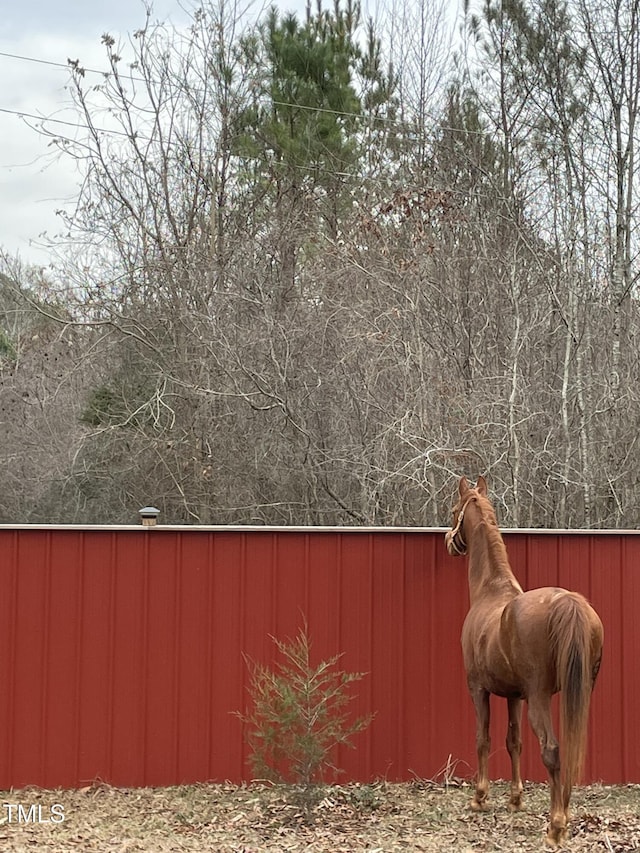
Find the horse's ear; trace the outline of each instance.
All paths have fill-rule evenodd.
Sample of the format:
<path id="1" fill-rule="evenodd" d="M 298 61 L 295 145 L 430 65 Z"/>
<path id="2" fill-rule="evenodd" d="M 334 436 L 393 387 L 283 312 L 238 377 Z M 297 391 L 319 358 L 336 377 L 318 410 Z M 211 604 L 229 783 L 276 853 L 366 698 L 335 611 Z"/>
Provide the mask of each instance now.
<path id="1" fill-rule="evenodd" d="M 465 476 L 461 476 L 459 483 L 459 493 L 462 498 L 469 490 L 469 485 L 467 480 Z"/>
<path id="2" fill-rule="evenodd" d="M 487 486 L 486 479 L 481 474 L 478 478 L 476 485 L 476 488 L 480 495 L 487 496 Z"/>

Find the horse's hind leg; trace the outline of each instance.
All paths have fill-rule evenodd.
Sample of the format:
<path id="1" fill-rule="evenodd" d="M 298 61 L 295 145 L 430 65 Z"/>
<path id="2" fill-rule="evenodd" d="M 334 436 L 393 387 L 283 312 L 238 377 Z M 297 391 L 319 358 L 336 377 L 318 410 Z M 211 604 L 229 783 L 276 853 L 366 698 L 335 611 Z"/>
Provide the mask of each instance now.
<path id="1" fill-rule="evenodd" d="M 531 726 L 540 743 L 542 760 L 548 772 L 550 788 L 550 821 L 546 839 L 548 844 L 554 847 L 558 846 L 564 841 L 567 831 L 567 819 L 564 802 L 560 773 L 560 762 L 558 742 L 553 731 L 550 708 L 551 696 L 545 695 L 528 698 L 528 715 Z"/>
<path id="2" fill-rule="evenodd" d="M 511 791 L 509 803 L 509 809 L 513 811 L 521 810 L 522 804 L 522 794 L 523 788 L 520 769 L 520 759 L 522 747 L 521 730 L 522 699 L 509 698 L 508 703 L 508 710 L 509 720 L 506 741 L 507 750 L 510 756 L 512 772 L 511 783 Z"/>
<path id="3" fill-rule="evenodd" d="M 475 793 L 470 803 L 471 808 L 476 811 L 485 810 L 489 789 L 488 760 L 490 745 L 489 725 L 490 721 L 490 696 L 489 692 L 479 687 L 469 687 L 476 712 L 476 742 L 478 765 Z"/>

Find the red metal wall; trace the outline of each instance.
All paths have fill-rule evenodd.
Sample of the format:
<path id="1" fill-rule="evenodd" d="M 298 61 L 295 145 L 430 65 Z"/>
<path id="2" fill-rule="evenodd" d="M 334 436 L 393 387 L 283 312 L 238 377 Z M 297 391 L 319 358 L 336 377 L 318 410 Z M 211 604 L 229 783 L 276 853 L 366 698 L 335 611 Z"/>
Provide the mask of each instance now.
<path id="1" fill-rule="evenodd" d="M 35 784 L 47 787 L 84 785 L 97 778 L 116 785 L 164 785 L 202 780 L 238 780 L 249 777 L 241 722 L 232 712 L 245 707 L 248 677 L 244 654 L 259 662 L 272 660 L 274 647 L 269 635 L 285 638 L 295 635 L 305 614 L 317 660 L 342 652 L 342 669 L 369 673 L 357 686 L 354 712 L 377 712 L 370 729 L 338 757 L 347 780 L 431 778 L 454 762 L 456 775 L 471 776 L 475 768 L 473 716 L 462 667 L 459 636 L 467 605 L 466 562 L 446 556 L 442 531 L 255 530 L 160 528 L 152 529 L 0 528 L 0 789 Z M 524 587 L 558 584 L 587 594 L 605 623 L 605 655 L 593 702 L 585 781 L 640 782 L 640 616 L 640 537 L 631 533 L 518 533 L 504 534 L 514 569 Z M 504 702 L 494 699 L 492 776 L 507 777 Z M 537 746 L 527 727 L 522 766 L 527 779 L 545 778 Z"/>

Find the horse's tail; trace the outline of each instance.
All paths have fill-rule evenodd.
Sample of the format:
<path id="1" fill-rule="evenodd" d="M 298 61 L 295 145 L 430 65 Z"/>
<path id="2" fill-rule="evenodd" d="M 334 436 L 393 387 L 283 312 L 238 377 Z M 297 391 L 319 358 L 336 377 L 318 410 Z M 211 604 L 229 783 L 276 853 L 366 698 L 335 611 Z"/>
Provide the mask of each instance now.
<path id="1" fill-rule="evenodd" d="M 549 617 L 551 636 L 556 655 L 556 669 L 560 694 L 560 713 L 564 798 L 567 806 L 573 785 L 579 781 L 586 753 L 588 717 L 591 693 L 600 658 L 600 649 L 592 649 L 593 624 L 594 611 L 582 596 L 572 593 L 566 593 L 556 598 L 552 603 Z"/>

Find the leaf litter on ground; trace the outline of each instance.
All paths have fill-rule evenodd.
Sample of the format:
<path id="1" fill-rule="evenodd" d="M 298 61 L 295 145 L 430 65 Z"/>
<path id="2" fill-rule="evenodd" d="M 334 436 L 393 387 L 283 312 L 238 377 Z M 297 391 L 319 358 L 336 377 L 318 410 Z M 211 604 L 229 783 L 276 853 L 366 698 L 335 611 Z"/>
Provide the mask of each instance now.
<path id="1" fill-rule="evenodd" d="M 116 788 L 99 782 L 78 790 L 48 790 L 33 788 L 3 792 L 0 816 L 0 849 L 13 853 L 139 853 L 332 853 L 426 853 L 496 851 L 527 853 L 544 850 L 543 839 L 549 806 L 547 785 L 527 784 L 523 811 L 511 815 L 507 808 L 508 785 L 494 782 L 489 810 L 478 815 L 467 808 L 472 788 L 467 781 L 455 779 L 444 784 L 427 780 L 410 782 L 316 786 L 312 790 L 262 783 L 242 784 L 200 784 L 161 788 Z M 632 853 L 640 850 L 640 785 L 607 786 L 593 785 L 575 788 L 572 804 L 571 836 L 565 849 L 574 853 Z M 39 815 L 42 820 L 18 820 L 16 807 L 9 812 L 6 804 L 22 804 L 22 817 Z M 54 822 L 50 818 L 56 803 L 64 809 L 64 821 Z"/>

